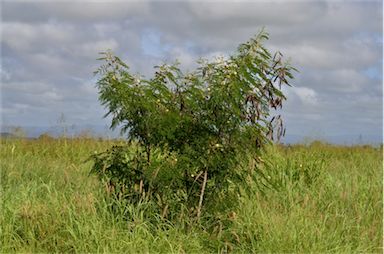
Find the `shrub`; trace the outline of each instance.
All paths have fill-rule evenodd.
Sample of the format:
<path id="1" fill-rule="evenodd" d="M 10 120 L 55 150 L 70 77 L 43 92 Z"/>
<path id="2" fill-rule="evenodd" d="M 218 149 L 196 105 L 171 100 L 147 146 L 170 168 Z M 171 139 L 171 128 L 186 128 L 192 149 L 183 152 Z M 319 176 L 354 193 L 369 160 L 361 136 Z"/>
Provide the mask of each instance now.
<path id="1" fill-rule="evenodd" d="M 121 59 L 109 52 L 103 52 L 100 60 L 106 62 L 95 72 L 100 76 L 97 84 L 100 102 L 109 110 L 107 114 L 112 116 L 111 128 L 121 127 L 121 131 L 127 135 L 129 145 L 112 148 L 104 153 L 94 155 L 95 164 L 92 171 L 108 182 L 108 186 L 126 197 L 136 200 L 145 197 L 160 200 L 163 214 L 170 205 L 171 200 L 178 200 L 178 204 L 183 204 L 199 218 L 204 204 L 217 202 L 219 195 L 228 191 L 231 183 L 242 181 L 249 172 L 235 168 L 244 154 L 251 154 L 257 161 L 264 146 L 272 140 L 281 138 L 285 131 L 280 116 L 270 116 L 270 109 L 280 109 L 285 98 L 281 90 L 282 85 L 289 85 L 288 79 L 293 78 L 291 73 L 294 68 L 282 60 L 282 53 L 271 54 L 262 44 L 269 36 L 263 31 L 256 36 L 240 46 L 235 54 L 227 58 L 218 58 L 214 61 L 200 60 L 198 68 L 194 72 L 183 73 L 177 64 L 156 66 L 154 76 L 149 79 L 131 74 L 128 67 Z"/>

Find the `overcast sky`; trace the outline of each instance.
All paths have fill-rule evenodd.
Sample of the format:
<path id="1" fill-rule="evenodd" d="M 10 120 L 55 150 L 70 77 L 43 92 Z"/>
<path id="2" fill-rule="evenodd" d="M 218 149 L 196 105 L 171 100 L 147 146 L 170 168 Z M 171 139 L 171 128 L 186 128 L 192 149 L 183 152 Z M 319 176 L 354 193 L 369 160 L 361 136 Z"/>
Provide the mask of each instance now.
<path id="1" fill-rule="evenodd" d="M 209 57 L 234 52 L 239 43 L 244 42 L 264 27 L 271 37 L 266 46 L 273 51 L 280 50 L 300 72 L 296 74 L 292 88 L 286 89 L 287 99 L 283 111 L 288 135 L 296 135 L 331 139 L 335 136 L 345 135 L 351 137 L 376 137 L 380 142 L 382 133 L 382 57 L 383 38 L 381 1 L 204 1 L 158 1 L 154 2 L 110 1 L 87 2 L 81 1 L 2 1 L 1 44 L 1 106 L 2 126 L 55 126 L 63 113 L 68 124 L 105 126 L 110 121 L 102 118 L 106 111 L 99 105 L 93 72 L 100 63 L 96 59 L 100 51 L 110 49 L 130 65 L 132 71 L 151 75 L 153 66 L 164 61 L 180 60 L 184 69 L 192 70 L 198 57 Z"/>

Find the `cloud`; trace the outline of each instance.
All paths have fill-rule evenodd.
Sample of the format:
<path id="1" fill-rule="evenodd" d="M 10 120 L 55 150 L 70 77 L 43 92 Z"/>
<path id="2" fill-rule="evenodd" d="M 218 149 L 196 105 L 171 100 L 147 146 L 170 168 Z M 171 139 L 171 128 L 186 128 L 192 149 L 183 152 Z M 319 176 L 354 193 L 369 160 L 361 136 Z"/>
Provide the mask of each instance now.
<path id="1" fill-rule="evenodd" d="M 301 102 L 305 105 L 310 105 L 317 104 L 318 102 L 317 95 L 315 91 L 313 89 L 305 87 L 295 87 L 297 88 L 293 88 L 293 92 L 300 98 Z"/>
<path id="2" fill-rule="evenodd" d="M 20 52 L 30 52 L 36 50 L 40 50 L 41 43 L 54 45 L 58 43 L 62 44 L 67 43 L 76 39 L 76 30 L 74 26 L 60 23 L 52 23 L 30 24 L 18 22 L 5 22 L 1 24 L 2 32 L 2 42 L 5 43 L 13 49 Z"/>
<path id="3" fill-rule="evenodd" d="M 72 0 L 68 2 L 58 1 L 16 1 L 11 2 L 6 0 L 3 4 L 3 17 L 4 22 L 17 21 L 28 23 L 43 23 L 52 20 L 56 20 L 59 22 L 71 22 L 75 23 L 90 22 L 97 22 L 116 21 L 134 14 L 148 15 L 148 11 L 147 13 L 149 3 L 144 1 L 140 3 L 132 1 L 125 2 L 119 1 L 86 1 Z"/>
<path id="4" fill-rule="evenodd" d="M 90 58 L 88 59 L 94 59 L 97 54 L 103 51 L 107 50 L 116 51 L 118 48 L 118 42 L 114 39 L 105 39 L 107 40 L 103 40 L 91 42 L 87 42 L 80 45 L 76 49 L 74 53 L 77 56 Z"/>
<path id="5" fill-rule="evenodd" d="M 0 79 L 3 81 L 9 81 L 11 79 L 11 75 L 9 71 L 5 70 L 2 68 L 0 68 Z"/>
<path id="6" fill-rule="evenodd" d="M 106 124 L 101 118 L 105 112 L 97 100 L 96 79 L 92 74 L 100 63 L 95 60 L 101 50 L 111 49 L 131 66 L 132 72 L 152 76 L 154 66 L 163 61 L 172 61 L 179 59 L 184 69 L 193 69 L 199 56 L 211 59 L 218 55 L 226 55 L 235 51 L 238 45 L 257 33 L 264 25 L 271 38 L 265 45 L 272 51 L 281 51 L 300 72 L 295 74 L 294 87 L 285 90 L 288 98 L 283 113 L 289 126 L 288 133 L 311 133 L 315 128 L 328 133 L 381 133 L 382 119 L 382 3 L 378 1 L 361 2 L 357 1 L 243 1 L 221 2 L 182 1 L 108 2 L 100 1 L 86 2 L 73 0 L 69 2 L 56 1 L 4 2 L 2 6 L 1 41 L 2 66 L 1 71 L 2 118 L 4 123 L 10 125 L 48 125 L 56 122 L 61 112 L 66 115 L 69 122 L 79 123 Z"/>
<path id="7" fill-rule="evenodd" d="M 321 69 L 330 70 L 340 68 L 367 68 L 378 63 L 380 60 L 380 55 L 377 53 L 381 51 L 381 43 L 376 41 L 375 40 L 374 36 L 361 37 L 353 33 L 349 38 L 339 41 L 335 38 L 333 43 L 329 42 L 323 43 L 319 45 L 316 40 L 308 41 L 299 41 L 294 44 L 288 44 L 279 48 L 276 44 L 271 48 L 274 50 L 282 50 L 286 56 L 291 58 L 293 63 L 297 65 L 318 70 Z"/>

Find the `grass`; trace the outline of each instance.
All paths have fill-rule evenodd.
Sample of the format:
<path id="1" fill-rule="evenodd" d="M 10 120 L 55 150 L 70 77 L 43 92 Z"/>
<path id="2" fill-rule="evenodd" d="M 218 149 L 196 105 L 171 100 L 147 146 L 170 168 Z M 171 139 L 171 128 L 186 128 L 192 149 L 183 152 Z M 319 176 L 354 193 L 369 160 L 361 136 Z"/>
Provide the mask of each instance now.
<path id="1" fill-rule="evenodd" d="M 284 252 L 295 253 L 326 252 L 349 253 L 353 252 L 382 253 L 382 185 L 383 149 L 366 146 L 345 147 L 314 143 L 310 146 L 298 145 L 287 147 L 271 147 L 263 158 L 267 161 L 260 171 L 266 177 L 250 179 L 250 188 L 241 188 L 238 206 L 229 214 L 225 214 L 209 229 L 201 225 L 182 223 L 172 223 L 152 216 L 144 203 L 136 206 L 117 201 L 105 194 L 103 187 L 94 176 L 89 176 L 91 162 L 84 162 L 93 152 L 104 150 L 119 141 L 104 141 L 95 139 L 79 138 L 78 139 L 2 140 L 0 150 L 1 182 L 0 249 L 1 253 L 18 252 L 113 252 L 136 253 L 247 253 Z M 250 167 L 246 162 L 240 167 Z M 116 212 L 110 212 L 113 206 Z"/>

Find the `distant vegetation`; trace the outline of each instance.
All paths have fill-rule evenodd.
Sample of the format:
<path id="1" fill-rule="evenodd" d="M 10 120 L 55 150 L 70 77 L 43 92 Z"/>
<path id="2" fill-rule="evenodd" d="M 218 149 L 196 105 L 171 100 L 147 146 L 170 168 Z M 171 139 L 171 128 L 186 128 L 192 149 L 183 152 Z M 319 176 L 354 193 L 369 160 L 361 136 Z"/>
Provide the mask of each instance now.
<path id="1" fill-rule="evenodd" d="M 222 209 L 214 220 L 202 227 L 186 217 L 175 224 L 151 213 L 151 205 L 147 200 L 135 205 L 107 194 L 105 186 L 94 177 L 88 177 L 92 164 L 83 160 L 93 153 L 103 151 L 113 145 L 122 145 L 121 141 L 76 138 L 72 139 L 42 139 L 38 140 L 16 139 L 1 140 L 0 151 L 1 184 L 0 253 L 18 252 L 51 252 L 188 253 L 264 253 L 268 252 L 303 253 L 315 252 L 372 253 L 382 253 L 382 148 L 356 146 L 350 147 L 332 146 L 318 142 L 310 145 L 270 146 L 264 155 L 265 166 L 260 169 L 268 181 L 261 181 L 257 176 L 248 180 L 248 189 L 241 188 L 237 200 L 227 199 L 222 204 L 223 208 L 232 206 L 232 210 Z M 252 165 L 243 164 L 236 166 L 244 170 L 253 169 Z"/>
<path id="2" fill-rule="evenodd" d="M 19 137 L 14 134 L 9 132 L 1 132 L 0 135 L 2 138 L 17 138 Z"/>

